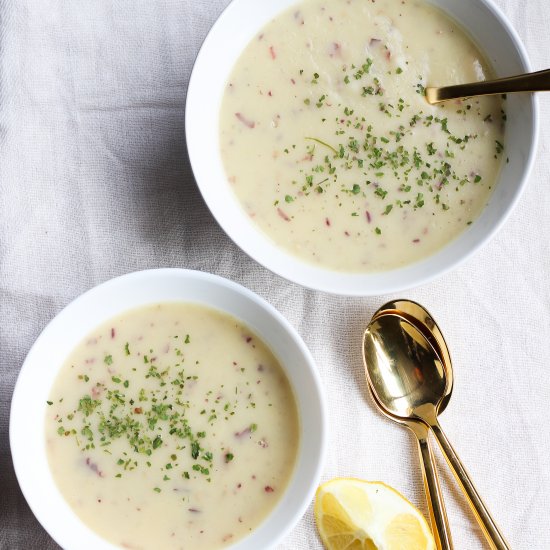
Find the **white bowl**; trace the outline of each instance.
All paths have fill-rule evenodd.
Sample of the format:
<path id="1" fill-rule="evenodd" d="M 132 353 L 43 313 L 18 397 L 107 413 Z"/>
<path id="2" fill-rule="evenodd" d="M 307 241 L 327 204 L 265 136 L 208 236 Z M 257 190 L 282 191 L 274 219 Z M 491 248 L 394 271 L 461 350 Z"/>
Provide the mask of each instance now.
<path id="1" fill-rule="evenodd" d="M 134 273 L 111 280 L 85 293 L 70 304 L 49 323 L 30 350 L 19 375 L 12 400 L 10 424 L 10 442 L 15 471 L 23 493 L 35 516 L 56 542 L 66 550 L 114 550 L 118 547 L 106 541 L 86 526 L 70 508 L 55 485 L 47 460 L 44 431 L 46 402 L 55 378 L 67 355 L 92 330 L 103 322 L 126 310 L 150 303 L 177 301 L 200 303 L 227 313 L 249 326 L 271 349 L 283 365 L 296 395 L 301 425 L 301 437 L 295 470 L 286 492 L 266 520 L 248 536 L 231 546 L 231 550 L 253 550 L 271 548 L 296 524 L 311 501 L 319 479 L 326 446 L 326 416 L 320 380 L 310 353 L 298 334 L 280 313 L 258 296 L 241 286 L 220 277 L 195 271 L 175 269 L 161 269 Z"/>
<path id="2" fill-rule="evenodd" d="M 507 104 L 508 129 L 506 137 L 508 163 L 504 167 L 489 205 L 468 230 L 433 256 L 404 268 L 378 273 L 356 274 L 343 273 L 321 268 L 305 262 L 281 249 L 250 220 L 227 183 L 219 147 L 219 114 L 223 93 L 232 68 L 245 47 L 261 28 L 280 12 L 296 3 L 296 0 L 233 0 L 211 29 L 197 57 L 188 88 L 186 108 L 186 135 L 189 158 L 199 188 L 214 217 L 232 240 L 254 259 L 275 273 L 304 286 L 336 294 L 355 296 L 377 295 L 401 291 L 425 283 L 455 267 L 475 252 L 497 232 L 519 199 L 532 167 L 536 150 L 538 130 L 538 109 L 535 97 L 529 94 L 510 95 Z M 429 0 L 435 5 L 443 9 L 464 27 L 492 63 L 498 76 L 507 76 L 530 71 L 530 65 L 524 48 L 515 30 L 491 0 Z"/>

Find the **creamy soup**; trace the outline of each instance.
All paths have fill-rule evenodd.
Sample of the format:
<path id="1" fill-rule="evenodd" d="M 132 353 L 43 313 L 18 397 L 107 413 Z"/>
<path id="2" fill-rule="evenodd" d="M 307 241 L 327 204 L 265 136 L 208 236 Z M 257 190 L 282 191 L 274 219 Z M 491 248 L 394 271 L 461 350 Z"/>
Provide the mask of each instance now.
<path id="1" fill-rule="evenodd" d="M 490 66 L 467 34 L 443 12 L 420 0 L 306 0 L 273 20 L 255 36 L 236 63 L 224 93 L 220 118 L 221 152 L 229 182 L 247 214 L 275 243 L 305 260 L 326 268 L 351 272 L 380 271 L 400 267 L 429 256 L 459 235 L 480 215 L 493 189 L 503 159 L 505 115 L 502 97 L 479 98 L 430 106 L 425 99 L 425 87 L 483 80 L 493 76 Z"/>
<path id="2" fill-rule="evenodd" d="M 272 510 L 284 492 L 293 471 L 299 440 L 299 423 L 293 391 L 282 368 L 270 350 L 248 328 L 227 315 L 196 305 L 169 302 L 128 312 L 96 329 L 75 348 L 61 369 L 48 401 L 46 424 L 46 446 L 51 470 L 61 493 L 79 517 L 101 536 L 125 549 L 222 549 L 252 531 Z"/>

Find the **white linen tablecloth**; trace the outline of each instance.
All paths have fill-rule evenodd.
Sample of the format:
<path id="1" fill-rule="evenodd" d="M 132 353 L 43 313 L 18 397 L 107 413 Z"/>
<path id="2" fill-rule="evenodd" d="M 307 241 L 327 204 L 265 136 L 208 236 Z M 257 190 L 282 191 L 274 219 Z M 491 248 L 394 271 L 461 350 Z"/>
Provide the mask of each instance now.
<path id="1" fill-rule="evenodd" d="M 305 290 L 274 275 L 243 254 L 218 227 L 199 195 L 186 156 L 184 129 L 184 98 L 193 60 L 206 33 L 229 0 L 0 0 L 0 549 L 5 550 L 50 550 L 58 547 L 35 520 L 19 490 L 11 461 L 8 439 L 9 406 L 14 383 L 27 351 L 47 322 L 78 294 L 105 280 L 130 271 L 167 266 L 197 269 L 228 277 L 257 292 L 279 309 L 300 332 L 316 359 L 326 392 L 330 414 L 330 448 L 323 477 L 352 476 L 391 483 L 425 511 L 426 507 L 415 444 L 409 432 L 380 416 L 366 396 L 360 345 L 363 330 L 375 309 L 388 298 L 348 299 Z M 550 549 L 550 425 L 547 413 L 550 399 L 550 96 L 541 96 L 542 132 L 537 162 L 526 192 L 510 220 L 492 242 L 460 268 L 429 285 L 401 294 L 425 304 L 438 320 L 449 343 L 456 370 L 455 393 L 441 421 L 513 549 L 540 550 Z M 547 0 L 496 0 L 523 38 L 535 69 L 550 67 L 550 5 Z M 456 550 L 474 550 L 488 546 L 441 459 L 440 463 Z M 311 508 L 279 548 L 290 550 L 322 548 L 315 532 Z"/>

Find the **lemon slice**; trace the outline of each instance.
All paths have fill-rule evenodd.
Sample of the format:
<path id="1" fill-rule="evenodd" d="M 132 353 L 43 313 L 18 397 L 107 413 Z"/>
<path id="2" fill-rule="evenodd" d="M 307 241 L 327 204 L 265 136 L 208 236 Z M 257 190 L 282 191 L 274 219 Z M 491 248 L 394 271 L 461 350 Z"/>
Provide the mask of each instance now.
<path id="1" fill-rule="evenodd" d="M 322 485 L 317 489 L 314 511 L 315 518 L 322 541 L 328 550 L 435 550 L 435 543 L 429 527 L 421 512 L 399 493 L 392 488 L 380 482 L 369 482 L 357 479 L 337 478 Z"/>

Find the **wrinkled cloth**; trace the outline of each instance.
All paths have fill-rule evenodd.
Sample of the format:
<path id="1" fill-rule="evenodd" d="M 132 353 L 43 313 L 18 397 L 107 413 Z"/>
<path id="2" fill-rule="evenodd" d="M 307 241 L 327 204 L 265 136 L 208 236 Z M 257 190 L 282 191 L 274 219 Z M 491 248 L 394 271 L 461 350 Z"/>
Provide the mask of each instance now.
<path id="1" fill-rule="evenodd" d="M 58 547 L 33 517 L 18 487 L 9 451 L 8 430 L 10 400 L 17 375 L 28 350 L 48 321 L 80 293 L 112 277 L 145 268 L 182 267 L 207 271 L 235 280 L 266 298 L 288 318 L 311 349 L 326 391 L 330 426 L 330 446 L 323 477 L 350 476 L 388 482 L 427 513 L 416 445 L 410 433 L 377 413 L 367 396 L 361 357 L 361 335 L 372 314 L 388 297 L 349 299 L 307 290 L 286 281 L 258 265 L 231 242 L 211 216 L 198 191 L 187 160 L 184 130 L 184 107 L 188 78 L 202 39 L 229 0 L 94 0 L 83 2 L 55 0 L 0 0 L 0 550 L 52 550 Z M 428 285 L 400 295 L 422 302 L 439 322 L 449 343 L 456 371 L 456 383 L 452 399 L 441 422 L 513 549 L 542 550 L 550 548 L 550 424 L 547 417 L 550 389 L 550 96 L 541 96 L 541 139 L 537 161 L 528 187 L 513 215 L 494 239 L 461 267 Z M 550 6 L 547 0 L 496 0 L 523 38 L 535 69 L 550 67 Z M 456 549 L 465 550 L 487 548 L 480 531 L 441 456 L 437 457 Z M 292 550 L 321 548 L 310 507 L 304 517 L 278 548 Z"/>

